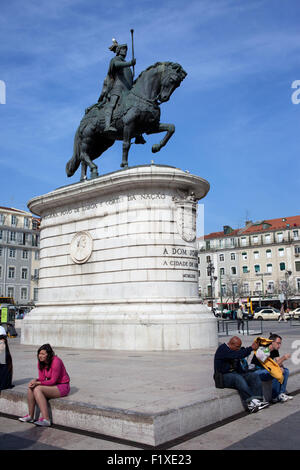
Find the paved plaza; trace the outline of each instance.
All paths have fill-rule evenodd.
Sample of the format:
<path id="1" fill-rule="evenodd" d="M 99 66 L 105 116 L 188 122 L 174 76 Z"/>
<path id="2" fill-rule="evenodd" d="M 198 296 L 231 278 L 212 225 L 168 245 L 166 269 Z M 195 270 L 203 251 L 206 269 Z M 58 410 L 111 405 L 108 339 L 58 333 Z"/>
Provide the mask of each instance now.
<path id="1" fill-rule="evenodd" d="M 134 352 L 72 349 L 68 348 L 55 348 L 57 355 L 62 358 L 71 377 L 71 394 L 67 397 L 50 401 L 53 423 L 75 429 L 97 433 L 129 443 L 150 447 L 164 445 L 186 438 L 192 433 L 243 413 L 243 408 L 237 392 L 228 389 L 220 390 L 215 389 L 212 375 L 214 350 L 210 349 L 182 352 Z M 21 345 L 19 337 L 9 340 L 14 366 L 14 389 L 1 391 L 0 404 L 0 412 L 16 416 L 26 414 L 26 384 L 36 375 L 36 347 Z M 264 322 L 265 335 L 272 331 L 280 330 L 284 338 L 281 353 L 296 352 L 292 347 L 299 334 L 299 329 L 287 323 Z M 290 370 L 289 392 L 295 392 L 300 389 L 300 366 L 290 360 L 288 366 Z M 244 346 L 252 344 L 254 336 L 242 336 Z M 220 342 L 226 341 L 228 337 L 221 337 Z"/>

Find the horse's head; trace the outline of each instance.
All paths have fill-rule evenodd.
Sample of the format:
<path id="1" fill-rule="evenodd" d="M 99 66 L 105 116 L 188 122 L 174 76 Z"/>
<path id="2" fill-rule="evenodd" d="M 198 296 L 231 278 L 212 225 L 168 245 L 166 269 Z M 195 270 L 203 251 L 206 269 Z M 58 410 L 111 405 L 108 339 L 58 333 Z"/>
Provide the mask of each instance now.
<path id="1" fill-rule="evenodd" d="M 174 91 L 181 83 L 187 74 L 184 70 L 180 64 L 169 62 L 165 62 L 160 64 L 159 68 L 160 68 L 162 72 L 161 79 L 161 84 L 160 91 L 158 97 L 158 101 L 163 102 L 167 102 Z"/>

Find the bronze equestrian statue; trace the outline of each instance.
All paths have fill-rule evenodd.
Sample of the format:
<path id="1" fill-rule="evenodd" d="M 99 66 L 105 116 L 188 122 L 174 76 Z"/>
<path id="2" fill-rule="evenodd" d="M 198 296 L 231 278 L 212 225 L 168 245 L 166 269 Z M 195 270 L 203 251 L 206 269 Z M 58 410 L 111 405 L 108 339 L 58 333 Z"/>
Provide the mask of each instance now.
<path id="1" fill-rule="evenodd" d="M 117 54 L 111 61 L 108 73 L 104 81 L 103 88 L 97 104 L 88 108 L 75 134 L 73 155 L 66 165 L 66 172 L 69 177 L 73 175 L 81 163 L 81 181 L 86 179 L 87 166 L 91 171 L 91 179 L 98 176 L 97 165 L 92 161 L 97 158 L 118 140 L 123 140 L 122 162 L 121 167 L 128 168 L 128 154 L 131 144 L 131 139 L 135 137 L 135 143 L 145 143 L 142 133 L 149 134 L 167 132 L 159 144 L 152 145 L 152 152 L 158 152 L 168 141 L 175 131 L 175 126 L 172 124 L 160 123 L 160 104 L 169 100 L 172 93 L 180 84 L 187 74 L 179 64 L 170 62 L 159 62 L 149 67 L 133 82 L 133 76 L 129 66 L 135 66 L 136 60 L 125 62 L 127 50 L 127 44 L 120 45 L 114 40 L 110 49 Z"/>

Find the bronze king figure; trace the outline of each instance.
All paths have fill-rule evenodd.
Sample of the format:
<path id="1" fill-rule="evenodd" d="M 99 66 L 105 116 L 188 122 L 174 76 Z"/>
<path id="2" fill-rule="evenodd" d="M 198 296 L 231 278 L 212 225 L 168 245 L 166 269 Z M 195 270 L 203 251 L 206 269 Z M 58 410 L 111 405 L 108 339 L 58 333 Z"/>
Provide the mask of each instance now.
<path id="1" fill-rule="evenodd" d="M 158 152 L 168 141 L 175 131 L 175 125 L 160 122 L 160 104 L 169 100 L 173 92 L 180 84 L 187 74 L 179 64 L 171 62 L 158 62 L 148 68 L 140 74 L 134 82 L 134 67 L 137 61 L 134 57 L 133 36 L 133 30 L 131 30 L 132 44 L 132 61 L 125 61 L 128 49 L 127 44 L 120 44 L 113 38 L 110 50 L 115 53 L 115 57 L 111 59 L 98 102 L 87 109 L 75 134 L 73 155 L 66 165 L 66 172 L 69 177 L 73 175 L 81 163 L 81 181 L 86 179 L 87 166 L 91 171 L 91 178 L 98 177 L 98 169 L 93 160 L 97 158 L 118 140 L 123 141 L 122 159 L 121 167 L 128 168 L 128 155 L 131 144 L 131 139 L 135 138 L 135 144 L 145 144 L 142 133 L 149 134 L 166 132 L 165 136 L 159 143 L 152 146 L 152 152 Z"/>

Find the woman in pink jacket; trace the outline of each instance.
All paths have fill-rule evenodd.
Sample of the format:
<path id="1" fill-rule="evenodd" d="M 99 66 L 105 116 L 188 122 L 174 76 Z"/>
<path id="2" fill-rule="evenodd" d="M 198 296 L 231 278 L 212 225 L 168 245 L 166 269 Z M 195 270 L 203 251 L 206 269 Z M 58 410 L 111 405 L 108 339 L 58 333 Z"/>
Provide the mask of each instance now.
<path id="1" fill-rule="evenodd" d="M 61 359 L 55 355 L 53 350 L 49 344 L 45 344 L 39 348 L 37 353 L 38 361 L 38 379 L 34 379 L 29 383 L 27 396 L 29 413 L 25 416 L 18 419 L 23 422 L 33 422 L 37 425 L 42 426 L 51 426 L 48 409 L 47 399 L 63 397 L 68 395 L 70 391 L 70 378 Z M 34 422 L 34 413 L 36 403 L 39 407 L 41 412 L 41 416 L 39 420 Z"/>

